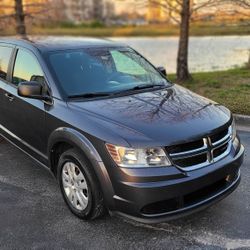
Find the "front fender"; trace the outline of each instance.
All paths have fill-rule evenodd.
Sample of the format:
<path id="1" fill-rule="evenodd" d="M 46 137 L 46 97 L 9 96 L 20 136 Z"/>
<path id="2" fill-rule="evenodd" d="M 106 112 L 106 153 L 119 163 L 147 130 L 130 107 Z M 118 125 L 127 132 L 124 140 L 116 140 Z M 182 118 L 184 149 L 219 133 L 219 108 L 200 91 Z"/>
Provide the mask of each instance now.
<path id="1" fill-rule="evenodd" d="M 50 135 L 49 139 L 48 148 L 48 152 L 50 167 L 52 170 L 53 165 L 51 157 L 54 145 L 58 143 L 63 142 L 67 143 L 81 150 L 91 163 L 95 173 L 97 177 L 103 193 L 105 202 L 109 208 L 113 208 L 113 200 L 114 192 L 112 184 L 105 166 L 99 154 L 93 145 L 86 136 L 85 136 L 78 131 L 74 130 L 73 128 L 62 127 L 57 129 Z"/>

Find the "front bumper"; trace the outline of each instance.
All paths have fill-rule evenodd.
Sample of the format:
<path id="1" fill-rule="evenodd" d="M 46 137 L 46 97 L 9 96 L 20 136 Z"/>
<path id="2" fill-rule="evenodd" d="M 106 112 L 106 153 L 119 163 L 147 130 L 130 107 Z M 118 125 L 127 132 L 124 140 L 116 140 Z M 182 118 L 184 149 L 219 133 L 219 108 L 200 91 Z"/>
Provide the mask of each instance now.
<path id="1" fill-rule="evenodd" d="M 175 168 L 163 168 L 151 169 L 120 169 L 120 173 L 114 172 L 113 181 L 112 181 L 115 193 L 113 197 L 114 203 L 112 213 L 120 215 L 145 223 L 156 223 L 174 219 L 184 216 L 205 208 L 222 199 L 234 191 L 240 182 L 240 172 L 239 168 L 243 161 L 244 153 L 244 147 L 240 145 L 238 151 L 233 151 L 225 158 L 209 166 L 193 171 L 185 172 Z"/>

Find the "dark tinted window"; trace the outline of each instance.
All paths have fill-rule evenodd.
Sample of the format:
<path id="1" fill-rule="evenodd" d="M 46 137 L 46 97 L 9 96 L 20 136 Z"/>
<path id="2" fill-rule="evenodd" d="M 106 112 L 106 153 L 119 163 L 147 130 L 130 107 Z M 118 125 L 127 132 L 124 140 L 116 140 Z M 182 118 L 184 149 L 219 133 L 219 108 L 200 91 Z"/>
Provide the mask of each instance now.
<path id="1" fill-rule="evenodd" d="M 6 80 L 8 68 L 9 63 L 12 51 L 12 48 L 6 47 L 0 47 L 0 78 L 4 79 L 5 80 Z"/>
<path id="2" fill-rule="evenodd" d="M 97 48 L 95 49 L 89 49 L 78 51 L 66 51 L 56 52 L 50 55 L 50 62 L 54 71 L 58 81 L 67 95 L 70 96 L 79 95 L 89 93 L 106 92 L 104 93 L 119 92 L 131 89 L 139 85 L 164 85 L 168 83 L 166 79 L 162 77 L 160 73 L 141 56 L 131 49 L 127 48 L 116 49 L 114 48 Z"/>
<path id="3" fill-rule="evenodd" d="M 14 68 L 13 79 L 13 84 L 17 85 L 21 82 L 30 81 L 35 81 L 39 82 L 43 84 L 44 82 L 44 76 L 40 66 L 37 60 L 32 54 L 28 52 L 23 50 L 19 50 L 16 59 Z"/>

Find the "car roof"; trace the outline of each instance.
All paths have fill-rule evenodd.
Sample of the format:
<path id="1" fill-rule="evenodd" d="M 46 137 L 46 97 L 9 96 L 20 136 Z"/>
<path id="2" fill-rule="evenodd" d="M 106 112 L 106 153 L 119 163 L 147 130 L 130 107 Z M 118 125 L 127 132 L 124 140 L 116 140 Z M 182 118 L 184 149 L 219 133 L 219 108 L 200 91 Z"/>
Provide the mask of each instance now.
<path id="1" fill-rule="evenodd" d="M 86 37 L 58 37 L 54 36 L 44 37 L 37 37 L 34 36 L 30 37 L 26 38 L 28 39 L 15 38 L 11 37 L 9 38 L 4 38 L 0 39 L 0 43 L 24 47 L 32 49 L 37 49 L 41 51 L 41 52 L 45 52 L 61 50 L 74 49 L 98 47 L 124 47 L 125 45 L 111 41 L 107 39 L 101 39 Z"/>

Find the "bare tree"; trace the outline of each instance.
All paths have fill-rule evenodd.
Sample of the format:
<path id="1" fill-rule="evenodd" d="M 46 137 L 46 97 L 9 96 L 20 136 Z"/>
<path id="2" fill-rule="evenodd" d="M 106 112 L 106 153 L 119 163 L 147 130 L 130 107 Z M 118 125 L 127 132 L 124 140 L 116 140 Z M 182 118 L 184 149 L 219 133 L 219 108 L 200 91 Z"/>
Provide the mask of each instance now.
<path id="1" fill-rule="evenodd" d="M 15 12 L 16 28 L 16 33 L 22 37 L 26 38 L 25 37 L 27 36 L 26 31 L 25 20 L 25 16 L 23 8 L 23 1 L 21 0 L 15 0 Z"/>
<path id="2" fill-rule="evenodd" d="M 180 33 L 178 50 L 177 63 L 177 81 L 181 82 L 191 78 L 190 75 L 188 68 L 188 50 L 189 38 L 190 18 L 190 14 L 191 16 L 190 9 L 190 0 L 183 0 L 180 14 L 181 18 L 180 27 Z"/>
<path id="3" fill-rule="evenodd" d="M 200 1 L 188 0 L 160 0 L 162 1 L 156 0 L 138 0 L 137 3 L 139 2 L 154 5 L 159 7 L 169 15 L 167 16 L 180 26 L 179 43 L 177 61 L 177 81 L 182 82 L 187 80 L 191 78 L 188 68 L 188 55 L 189 37 L 189 33 L 190 23 L 194 16 L 198 17 L 197 13 L 203 8 L 214 7 L 219 5 L 223 0 L 204 0 Z"/>
<path id="4" fill-rule="evenodd" d="M 249 10 L 250 6 L 250 0 L 226 0 L 224 1 L 232 4 L 235 4 L 239 6 L 244 8 L 248 8 Z"/>
<path id="5" fill-rule="evenodd" d="M 42 16 L 42 18 L 46 18 L 44 14 L 48 12 L 48 5 L 47 7 L 48 0 L 44 0 L 42 3 L 41 1 L 26 3 L 24 5 L 23 0 L 16 0 L 12 2 L 14 4 L 4 4 L 2 0 L 0 0 L 1 8 L 6 11 L 4 11 L 0 12 L 0 19 L 2 23 L 5 23 L 8 18 L 8 20 L 15 19 L 16 34 L 22 37 L 22 38 L 26 38 L 27 36 L 26 20 L 28 17 L 30 21 L 34 19 L 35 16 L 38 21 Z"/>
<path id="6" fill-rule="evenodd" d="M 225 4 L 229 4 L 231 6 L 237 6 L 237 8 L 232 8 L 232 12 L 231 10 L 232 15 L 234 15 L 241 14 L 241 15 L 249 18 L 250 16 L 250 0 L 222 0 Z"/>
<path id="7" fill-rule="evenodd" d="M 14 5 L 3 4 L 1 0 L 0 2 L 2 9 L 3 10 L 8 10 L 6 14 L 5 11 L 2 12 L 0 16 L 1 21 L 5 21 L 7 19 L 12 18 L 14 17 L 16 25 L 16 33 L 22 37 L 25 38 L 27 34 L 26 33 L 25 19 L 25 15 L 23 7 L 23 1 L 21 0 L 15 0 L 14 3 Z"/>
<path id="8" fill-rule="evenodd" d="M 199 10 L 203 8 L 214 7 L 219 5 L 224 0 L 203 0 L 199 1 L 189 0 L 174 0 L 176 1 L 170 0 L 133 0 L 140 6 L 145 6 L 149 5 L 162 8 L 174 22 L 178 24 L 180 28 L 179 41 L 178 53 L 177 64 L 177 81 L 182 82 L 187 80 L 191 78 L 188 67 L 188 53 L 189 37 L 189 33 L 190 23 L 194 15 L 196 15 Z"/>

